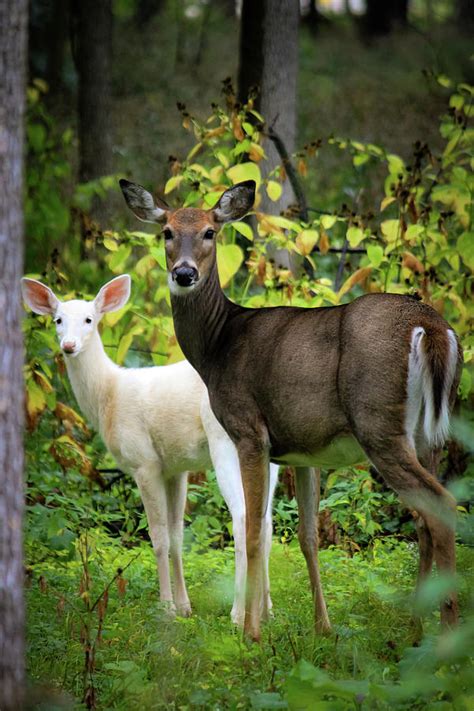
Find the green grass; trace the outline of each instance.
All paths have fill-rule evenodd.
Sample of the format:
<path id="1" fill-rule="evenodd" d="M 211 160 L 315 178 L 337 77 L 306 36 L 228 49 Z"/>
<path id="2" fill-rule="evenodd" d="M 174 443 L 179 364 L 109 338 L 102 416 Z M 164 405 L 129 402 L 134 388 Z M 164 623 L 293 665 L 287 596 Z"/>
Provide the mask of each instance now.
<path id="1" fill-rule="evenodd" d="M 185 556 L 185 570 L 194 611 L 192 618 L 169 620 L 157 601 L 157 586 L 154 556 L 148 544 L 126 549 L 117 541 L 96 530 L 89 534 L 91 594 L 93 600 L 114 576 L 118 567 L 133 561 L 123 574 L 128 583 L 122 597 L 115 582 L 111 587 L 102 640 L 97 649 L 94 682 L 99 709 L 166 709 L 210 708 L 215 709 L 286 708 L 290 697 L 290 708 L 424 708 L 429 706 L 413 704 L 397 706 L 383 702 L 344 700 L 325 694 L 330 701 L 315 701 L 309 705 L 295 705 L 294 694 L 310 683 L 290 675 L 297 662 L 304 659 L 336 680 L 368 680 L 372 685 L 398 681 L 400 674 L 399 662 L 414 640 L 411 597 L 417 564 L 416 546 L 387 539 L 369 551 L 351 558 L 338 547 L 321 552 L 322 579 L 335 633 L 325 638 L 312 634 L 312 604 L 304 562 L 297 546 L 274 543 L 271 559 L 271 573 L 274 619 L 264 627 L 262 645 L 247 645 L 229 617 L 233 591 L 233 550 L 188 551 Z M 30 681 L 51 692 L 68 692 L 70 704 L 79 709 L 83 690 L 84 648 L 80 638 L 83 602 L 80 596 L 81 565 L 77 560 L 59 563 L 54 556 L 34 566 L 31 584 L 27 592 L 28 616 L 28 668 Z M 459 546 L 461 609 L 467 611 L 473 575 L 473 551 Z M 425 617 L 428 636 L 438 631 L 437 612 Z M 44 702 L 41 708 L 55 709 L 60 702 L 56 701 Z M 438 708 L 468 708 L 458 703 Z M 450 667 L 448 674 L 456 675 L 456 669 Z M 93 629 L 98 622 L 93 614 Z"/>

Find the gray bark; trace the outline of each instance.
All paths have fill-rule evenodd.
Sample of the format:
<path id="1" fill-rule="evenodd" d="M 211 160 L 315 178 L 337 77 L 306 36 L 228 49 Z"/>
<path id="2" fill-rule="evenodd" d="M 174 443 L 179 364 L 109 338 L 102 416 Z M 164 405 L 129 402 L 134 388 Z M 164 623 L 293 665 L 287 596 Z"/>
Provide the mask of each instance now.
<path id="1" fill-rule="evenodd" d="M 22 708 L 24 689 L 24 618 L 22 540 L 23 490 L 23 353 L 21 321 L 20 279 L 23 272 L 23 216 L 22 203 L 23 181 L 23 159 L 27 24 L 28 0 L 0 0 L 0 183 L 3 187 L 0 191 L 0 474 L 1 478 L 0 491 L 0 708 L 4 711 L 17 711 Z"/>
<path id="2" fill-rule="evenodd" d="M 297 94 L 299 7 L 299 0 L 265 0 L 265 11 L 263 27 L 263 61 L 261 87 L 260 110 L 268 126 L 272 127 L 284 144 L 289 155 L 294 152 L 296 139 L 296 118 Z M 284 182 L 282 197 L 277 204 L 266 198 L 262 204 L 262 210 L 273 213 L 279 212 L 295 200 L 289 181 Z M 281 159 L 273 143 L 267 139 L 264 147 L 269 159 L 260 165 L 266 174 L 277 165 L 281 164 Z"/>

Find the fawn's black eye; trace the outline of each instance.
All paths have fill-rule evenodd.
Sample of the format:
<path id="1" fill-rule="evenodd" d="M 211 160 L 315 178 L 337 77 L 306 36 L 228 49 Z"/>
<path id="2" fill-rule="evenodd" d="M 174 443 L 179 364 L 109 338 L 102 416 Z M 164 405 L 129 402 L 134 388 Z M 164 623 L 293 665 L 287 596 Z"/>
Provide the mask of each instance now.
<path id="1" fill-rule="evenodd" d="M 55 320 L 56 325 L 60 325 L 62 323 L 62 319 L 60 317 Z"/>
<path id="2" fill-rule="evenodd" d="M 91 324 L 92 322 L 92 318 L 88 317 L 85 318 L 85 323 L 87 324 Z"/>
<path id="3" fill-rule="evenodd" d="M 213 239 L 215 233 L 214 230 L 210 229 L 208 229 L 205 233 L 203 237 L 205 239 Z"/>
<path id="4" fill-rule="evenodd" d="M 163 229 L 163 236 L 166 241 L 170 240 L 173 238 L 173 234 L 172 233 L 169 229 L 165 229 L 164 231 Z"/>

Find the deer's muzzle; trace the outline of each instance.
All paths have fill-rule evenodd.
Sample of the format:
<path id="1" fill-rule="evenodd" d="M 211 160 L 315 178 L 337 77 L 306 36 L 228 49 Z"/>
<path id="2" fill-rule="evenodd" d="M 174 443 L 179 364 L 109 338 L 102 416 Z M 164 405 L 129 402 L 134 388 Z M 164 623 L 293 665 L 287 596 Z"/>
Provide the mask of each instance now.
<path id="1" fill-rule="evenodd" d="M 172 278 L 179 286 L 184 287 L 188 287 L 192 285 L 197 281 L 198 277 L 198 270 L 194 267 L 187 265 L 182 265 L 172 270 Z"/>

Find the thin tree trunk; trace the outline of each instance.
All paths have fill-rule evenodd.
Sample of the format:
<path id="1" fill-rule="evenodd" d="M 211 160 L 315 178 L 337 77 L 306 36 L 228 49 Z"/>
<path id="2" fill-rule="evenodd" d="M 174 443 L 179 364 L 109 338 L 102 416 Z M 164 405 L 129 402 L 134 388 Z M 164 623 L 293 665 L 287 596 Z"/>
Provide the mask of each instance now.
<path id="1" fill-rule="evenodd" d="M 112 142 L 111 125 L 112 121 L 111 96 L 112 30 L 113 26 L 112 5 L 111 0 L 76 0 L 75 5 L 77 41 L 76 46 L 76 59 L 79 76 L 79 131 L 80 153 L 79 178 L 82 183 L 112 173 Z"/>
<path id="2" fill-rule="evenodd" d="M 0 477 L 0 710 L 5 711 L 17 711 L 22 708 L 24 693 L 24 620 L 22 534 L 23 500 L 23 347 L 21 325 L 20 279 L 23 272 L 23 158 L 27 28 L 28 0 L 0 0 L 0 182 L 2 186 L 0 193 Z"/>

